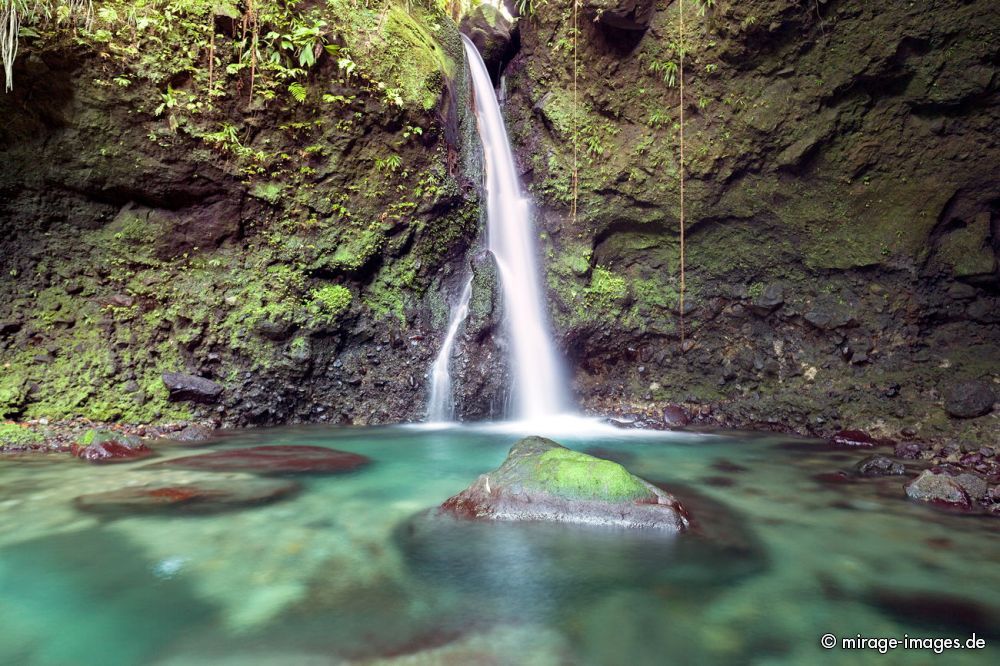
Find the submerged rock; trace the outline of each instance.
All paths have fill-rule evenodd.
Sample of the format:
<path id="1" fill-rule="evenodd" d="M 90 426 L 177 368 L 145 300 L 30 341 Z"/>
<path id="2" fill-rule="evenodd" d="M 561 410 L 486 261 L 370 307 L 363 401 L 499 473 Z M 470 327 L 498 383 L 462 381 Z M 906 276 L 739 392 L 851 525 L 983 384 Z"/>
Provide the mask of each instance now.
<path id="1" fill-rule="evenodd" d="M 183 457 L 157 463 L 156 467 L 164 467 L 226 472 L 231 471 L 284 474 L 295 473 L 331 473 L 351 471 L 370 462 L 366 456 L 322 447 L 306 446 L 286 446 L 274 445 L 237 449 Z"/>
<path id="2" fill-rule="evenodd" d="M 192 375 L 169 372 L 162 375 L 162 380 L 169 391 L 169 400 L 174 401 L 189 401 L 205 403 L 215 403 L 221 395 L 223 390 L 222 386 L 210 380 Z"/>
<path id="3" fill-rule="evenodd" d="M 153 455 L 153 450 L 146 446 L 138 436 L 109 430 L 95 430 L 86 431 L 70 446 L 70 450 L 73 455 L 89 462 L 100 463 L 123 462 L 143 459 Z"/>
<path id="4" fill-rule="evenodd" d="M 955 384 L 949 388 L 945 396 L 945 410 L 951 416 L 957 418 L 973 418 L 987 414 L 992 410 L 996 397 L 991 386 L 983 381 L 968 381 Z"/>
<path id="5" fill-rule="evenodd" d="M 912 499 L 920 501 L 946 505 L 966 509 L 971 508 L 971 499 L 963 487 L 952 476 L 942 473 L 936 473 L 930 470 L 926 470 L 906 486 L 906 494 Z"/>
<path id="6" fill-rule="evenodd" d="M 192 511 L 207 512 L 267 503 L 286 497 L 298 489 L 298 483 L 265 479 L 241 479 L 239 480 L 211 481 L 184 484 L 132 487 L 80 496 L 75 501 L 76 508 L 86 511 L 105 514 L 111 514 L 183 509 Z"/>
<path id="7" fill-rule="evenodd" d="M 446 501 L 441 509 L 460 518 L 511 521 L 548 521 L 639 528 L 654 528 L 677 532 L 687 529 L 689 522 L 687 512 L 673 496 L 631 474 L 619 464 L 565 448 L 553 441 L 540 437 L 528 437 L 516 442 L 502 465 L 497 470 L 481 476 L 467 489 Z"/>
<path id="8" fill-rule="evenodd" d="M 856 469 L 859 475 L 867 477 L 873 477 L 899 475 L 905 474 L 905 468 L 903 464 L 892 460 L 888 457 L 876 455 L 868 457 L 857 464 Z"/>

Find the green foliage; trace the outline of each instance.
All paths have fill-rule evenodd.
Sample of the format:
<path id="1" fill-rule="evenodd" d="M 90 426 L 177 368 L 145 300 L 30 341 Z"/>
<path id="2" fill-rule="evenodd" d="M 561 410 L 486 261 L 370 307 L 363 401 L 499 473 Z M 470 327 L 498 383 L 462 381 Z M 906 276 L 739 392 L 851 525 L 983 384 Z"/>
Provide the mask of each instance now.
<path id="1" fill-rule="evenodd" d="M 716 0 L 696 0 L 698 7 L 698 14 L 704 17 L 709 9 L 714 9 L 716 4 Z"/>
<path id="2" fill-rule="evenodd" d="M 669 87 L 676 87 L 678 83 L 677 77 L 678 75 L 678 66 L 676 62 L 663 60 L 653 60 L 647 69 L 654 74 L 661 74 L 663 82 Z"/>

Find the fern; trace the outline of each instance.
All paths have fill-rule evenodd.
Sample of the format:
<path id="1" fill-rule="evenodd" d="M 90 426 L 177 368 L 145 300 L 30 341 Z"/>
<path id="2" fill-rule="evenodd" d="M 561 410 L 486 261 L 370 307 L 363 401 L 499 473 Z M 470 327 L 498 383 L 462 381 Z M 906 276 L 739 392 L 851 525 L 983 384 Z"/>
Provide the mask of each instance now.
<path id="1" fill-rule="evenodd" d="M 306 88 L 300 82 L 294 82 L 288 86 L 288 91 L 296 102 L 301 103 L 305 101 L 307 94 Z"/>

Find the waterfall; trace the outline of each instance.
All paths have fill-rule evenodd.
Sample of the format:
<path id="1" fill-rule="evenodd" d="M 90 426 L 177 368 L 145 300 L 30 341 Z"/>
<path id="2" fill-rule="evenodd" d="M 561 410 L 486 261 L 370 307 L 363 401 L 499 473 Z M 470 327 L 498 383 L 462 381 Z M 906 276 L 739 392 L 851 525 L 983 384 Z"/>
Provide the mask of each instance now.
<path id="1" fill-rule="evenodd" d="M 567 410 L 570 405 L 566 383 L 550 332 L 536 254 L 536 240 L 530 212 L 530 202 L 523 194 L 497 98 L 487 69 L 475 45 L 463 35 L 463 40 L 472 79 L 477 123 L 485 158 L 488 245 L 498 264 L 502 286 L 506 330 L 510 349 L 509 361 L 513 383 L 514 417 L 520 419 L 539 419 L 556 415 Z"/>
<path id="2" fill-rule="evenodd" d="M 429 399 L 427 420 L 433 423 L 450 421 L 454 419 L 454 398 L 452 392 L 452 383 L 450 371 L 450 361 L 459 329 L 467 317 L 472 289 L 472 276 L 466 282 L 458 302 L 453 306 L 445 339 L 432 367 L 431 380 L 431 390 Z"/>

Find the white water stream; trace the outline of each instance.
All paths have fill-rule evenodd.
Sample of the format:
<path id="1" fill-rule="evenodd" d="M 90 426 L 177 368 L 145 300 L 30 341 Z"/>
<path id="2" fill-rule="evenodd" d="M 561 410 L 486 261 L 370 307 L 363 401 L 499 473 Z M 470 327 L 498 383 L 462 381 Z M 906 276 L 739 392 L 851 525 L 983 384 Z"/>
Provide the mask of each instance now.
<path id="1" fill-rule="evenodd" d="M 432 367 L 431 378 L 431 391 L 428 406 L 428 421 L 432 423 L 454 421 L 454 400 L 450 367 L 450 362 L 458 332 L 467 317 L 472 288 L 471 276 L 466 282 L 458 302 L 453 306 L 445 339 Z"/>
<path id="2" fill-rule="evenodd" d="M 507 336 L 510 343 L 510 365 L 512 378 L 513 418 L 524 420 L 545 419 L 569 410 L 570 402 L 561 364 L 556 354 L 548 321 L 537 258 L 536 239 L 529 200 L 523 194 L 497 98 L 487 69 L 477 49 L 469 39 L 462 36 L 472 81 L 478 130 L 484 150 L 487 200 L 488 246 L 497 261 L 501 278 Z"/>

